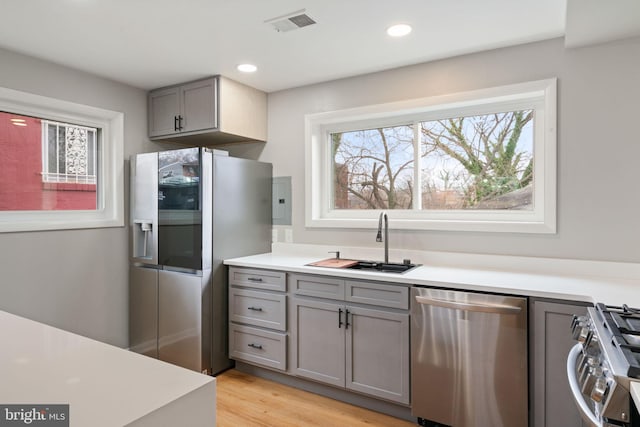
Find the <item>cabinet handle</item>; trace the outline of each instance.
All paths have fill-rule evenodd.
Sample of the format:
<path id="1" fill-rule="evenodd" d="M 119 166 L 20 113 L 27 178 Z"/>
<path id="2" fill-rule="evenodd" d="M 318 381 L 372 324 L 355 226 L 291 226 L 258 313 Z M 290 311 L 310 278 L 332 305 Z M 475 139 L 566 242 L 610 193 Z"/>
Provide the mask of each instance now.
<path id="1" fill-rule="evenodd" d="M 183 123 L 183 118 L 180 114 L 178 117 L 178 130 L 183 130 L 183 126 L 182 121 Z"/>
<path id="2" fill-rule="evenodd" d="M 345 329 L 348 329 L 349 325 L 349 314 L 350 314 L 349 310 L 346 310 L 345 315 Z"/>
<path id="3" fill-rule="evenodd" d="M 251 347 L 255 349 L 261 349 L 263 348 L 262 345 L 250 343 L 249 345 L 248 343 L 248 347 Z"/>
<path id="4" fill-rule="evenodd" d="M 261 282 L 264 280 L 261 278 L 248 277 L 247 279 L 248 281 L 257 282 Z"/>
<path id="5" fill-rule="evenodd" d="M 260 307 L 256 307 L 250 306 L 252 307 L 248 307 L 248 310 L 257 311 L 261 312 L 264 310 Z"/>
<path id="6" fill-rule="evenodd" d="M 178 131 L 179 130 L 178 125 L 178 116 L 174 116 L 174 131 Z"/>
<path id="7" fill-rule="evenodd" d="M 338 319 L 338 328 L 341 328 L 342 324 L 343 324 L 342 319 L 342 310 L 343 309 L 339 308 L 338 313 L 339 314 Z"/>

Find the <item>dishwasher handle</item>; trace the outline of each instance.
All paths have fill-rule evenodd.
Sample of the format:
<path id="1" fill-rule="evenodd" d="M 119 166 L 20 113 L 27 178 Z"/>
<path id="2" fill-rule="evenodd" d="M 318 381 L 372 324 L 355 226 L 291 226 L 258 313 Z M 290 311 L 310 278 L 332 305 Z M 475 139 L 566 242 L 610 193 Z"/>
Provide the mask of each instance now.
<path id="1" fill-rule="evenodd" d="M 511 314 L 513 315 L 518 314 L 522 311 L 522 307 L 508 305 L 480 303 L 471 303 L 455 301 L 416 295 L 415 297 L 416 301 L 420 304 L 430 305 L 440 307 L 466 311 L 501 314 Z"/>

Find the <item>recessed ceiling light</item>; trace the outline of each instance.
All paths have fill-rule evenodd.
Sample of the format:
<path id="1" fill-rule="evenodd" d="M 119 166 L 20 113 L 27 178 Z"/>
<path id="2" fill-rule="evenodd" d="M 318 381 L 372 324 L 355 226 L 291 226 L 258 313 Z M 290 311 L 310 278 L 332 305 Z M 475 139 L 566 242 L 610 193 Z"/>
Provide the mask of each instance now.
<path id="1" fill-rule="evenodd" d="M 407 24 L 397 24 L 387 28 L 387 34 L 392 37 L 400 37 L 408 35 L 412 30 L 411 26 Z"/>
<path id="2" fill-rule="evenodd" d="M 255 65 L 246 63 L 247 64 L 241 64 L 237 66 L 237 69 L 242 72 L 247 73 L 251 73 L 256 71 L 257 69 L 257 67 Z"/>

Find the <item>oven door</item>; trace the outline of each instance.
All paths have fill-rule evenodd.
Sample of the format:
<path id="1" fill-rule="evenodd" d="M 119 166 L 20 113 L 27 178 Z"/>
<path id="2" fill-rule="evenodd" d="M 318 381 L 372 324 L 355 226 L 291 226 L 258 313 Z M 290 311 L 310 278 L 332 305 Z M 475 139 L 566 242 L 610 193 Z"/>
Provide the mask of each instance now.
<path id="1" fill-rule="evenodd" d="M 603 427 L 603 423 L 598 416 L 594 413 L 592 409 L 585 400 L 584 396 L 581 392 L 581 388 L 578 382 L 577 375 L 577 361 L 582 353 L 582 344 L 576 344 L 570 351 L 567 360 L 567 374 L 572 396 L 586 425 L 590 427 Z"/>

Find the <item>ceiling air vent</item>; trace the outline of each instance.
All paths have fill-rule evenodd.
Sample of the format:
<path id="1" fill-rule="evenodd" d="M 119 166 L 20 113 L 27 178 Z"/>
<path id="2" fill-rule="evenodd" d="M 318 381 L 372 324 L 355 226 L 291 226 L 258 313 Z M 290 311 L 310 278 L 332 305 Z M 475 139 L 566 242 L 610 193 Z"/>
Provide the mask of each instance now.
<path id="1" fill-rule="evenodd" d="M 286 32 L 304 27 L 311 25 L 316 24 L 316 21 L 315 21 L 305 13 L 305 9 L 297 11 L 265 21 L 265 23 L 272 25 L 275 30 L 279 32 Z"/>

